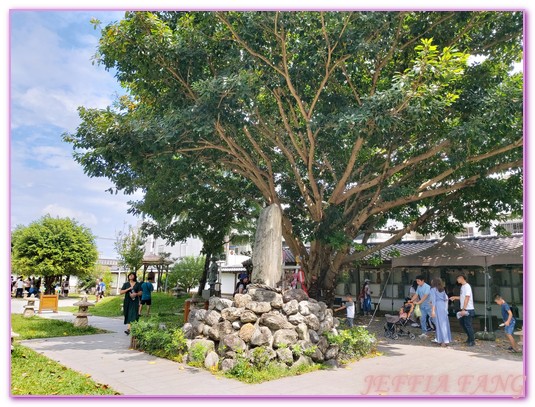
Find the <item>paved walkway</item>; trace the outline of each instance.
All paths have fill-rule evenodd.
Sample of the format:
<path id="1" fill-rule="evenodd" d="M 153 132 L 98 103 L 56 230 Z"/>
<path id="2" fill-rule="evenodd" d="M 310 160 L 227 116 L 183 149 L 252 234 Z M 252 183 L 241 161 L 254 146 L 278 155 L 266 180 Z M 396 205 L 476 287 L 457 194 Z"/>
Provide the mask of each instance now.
<path id="1" fill-rule="evenodd" d="M 122 318 L 107 318 L 92 316 L 88 318 L 91 325 L 111 332 L 97 335 L 54 338 L 22 341 L 22 344 L 72 369 L 91 376 L 97 382 L 106 384 L 123 395 L 136 396 L 273 396 L 277 395 L 302 396 L 407 396 L 460 395 L 519 396 L 523 395 L 524 373 L 522 360 L 503 359 L 498 356 L 486 356 L 453 348 L 425 347 L 413 345 L 404 340 L 394 343 L 381 343 L 378 348 L 383 356 L 364 359 L 340 369 L 320 371 L 258 384 L 252 385 L 214 375 L 206 371 L 129 349 L 130 337 L 125 335 Z M 74 315 L 64 312 L 42 312 L 41 317 L 73 321 Z M 12 299 L 12 313 L 21 313 L 25 302 Z M 60 306 L 66 306 L 68 300 L 61 300 Z"/>

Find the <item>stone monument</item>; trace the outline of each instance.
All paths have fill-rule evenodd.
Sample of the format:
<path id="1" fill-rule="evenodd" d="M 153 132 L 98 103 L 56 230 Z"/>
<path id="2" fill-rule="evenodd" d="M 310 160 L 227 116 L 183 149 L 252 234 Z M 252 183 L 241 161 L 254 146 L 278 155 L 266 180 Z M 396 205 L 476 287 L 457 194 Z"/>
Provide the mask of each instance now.
<path id="1" fill-rule="evenodd" d="M 275 288 L 277 284 L 282 278 L 282 214 L 281 209 L 277 204 L 273 204 L 263 209 L 259 217 L 255 237 L 254 247 L 252 255 L 253 270 L 252 283 L 264 285 Z"/>
<path id="2" fill-rule="evenodd" d="M 73 324 L 76 327 L 88 327 L 88 318 L 91 314 L 88 311 L 88 307 L 96 305 L 87 300 L 87 296 L 83 296 L 81 300 L 72 305 L 79 307 L 79 312 L 72 314 L 76 317 Z"/>

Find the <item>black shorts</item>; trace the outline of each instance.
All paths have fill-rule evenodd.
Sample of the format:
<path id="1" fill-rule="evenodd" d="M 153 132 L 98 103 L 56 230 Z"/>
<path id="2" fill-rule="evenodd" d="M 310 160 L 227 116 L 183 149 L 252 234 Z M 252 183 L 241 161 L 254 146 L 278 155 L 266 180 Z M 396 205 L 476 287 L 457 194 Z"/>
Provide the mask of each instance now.
<path id="1" fill-rule="evenodd" d="M 141 300 L 141 305 L 149 305 L 150 307 L 151 303 L 151 299 L 147 299 L 145 300 Z"/>

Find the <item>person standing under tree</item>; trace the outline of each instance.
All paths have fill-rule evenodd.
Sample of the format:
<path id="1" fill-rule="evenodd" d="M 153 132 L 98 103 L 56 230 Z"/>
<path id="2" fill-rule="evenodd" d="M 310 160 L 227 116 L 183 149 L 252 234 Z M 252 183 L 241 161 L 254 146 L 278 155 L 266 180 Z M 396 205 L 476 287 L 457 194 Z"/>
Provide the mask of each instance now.
<path id="1" fill-rule="evenodd" d="M 431 317 L 435 319 L 436 333 L 436 337 L 435 342 L 439 343 L 443 347 L 445 347 L 452 342 L 450 325 L 448 315 L 448 297 L 445 291 L 441 278 L 436 278 L 431 281 L 432 288 L 430 292 L 431 310 Z"/>
<path id="2" fill-rule="evenodd" d="M 335 312 L 345 309 L 346 309 L 346 313 L 347 323 L 348 327 L 351 328 L 353 327 L 355 312 L 355 304 L 352 297 L 350 293 L 349 293 L 347 294 L 346 295 L 346 300 L 345 304 L 335 310 Z"/>
<path id="3" fill-rule="evenodd" d="M 127 328 L 124 332 L 128 335 L 130 334 L 130 326 L 131 322 L 139 320 L 139 299 L 141 295 L 141 285 L 137 281 L 136 273 L 130 272 L 128 275 L 128 281 L 124 283 L 120 291 L 120 294 L 125 294 L 123 302 L 123 306 L 124 322 L 127 326 Z"/>
<path id="4" fill-rule="evenodd" d="M 359 298 L 361 304 L 361 308 L 363 312 L 364 313 L 362 314 L 366 316 L 371 314 L 371 295 L 372 293 L 369 284 L 370 280 L 365 278 L 364 282 Z"/>
<path id="5" fill-rule="evenodd" d="M 427 317 L 431 315 L 431 310 L 429 294 L 430 294 L 430 288 L 429 284 L 425 283 L 424 276 L 419 274 L 415 279 L 418 286 L 415 294 L 412 299 L 413 303 L 419 306 L 421 314 L 420 318 L 420 322 L 422 333 L 419 338 L 426 338 L 428 330 L 427 327 Z"/>
<path id="6" fill-rule="evenodd" d="M 468 283 L 465 275 L 462 274 L 457 276 L 457 283 L 462 285 L 461 286 L 460 296 L 454 296 L 450 297 L 450 300 L 460 300 L 460 305 L 461 307 L 459 319 L 461 326 L 467 335 L 467 346 L 475 346 L 475 336 L 472 324 L 472 321 L 475 315 L 472 291 L 471 287 Z"/>
<path id="7" fill-rule="evenodd" d="M 151 300 L 152 299 L 151 294 L 154 289 L 153 283 L 154 281 L 154 273 L 150 272 L 148 275 L 147 280 L 141 284 L 141 293 L 142 291 L 141 299 L 139 307 L 139 315 L 142 316 L 142 309 L 143 305 L 147 305 L 147 311 L 146 316 L 148 317 L 150 316 Z"/>

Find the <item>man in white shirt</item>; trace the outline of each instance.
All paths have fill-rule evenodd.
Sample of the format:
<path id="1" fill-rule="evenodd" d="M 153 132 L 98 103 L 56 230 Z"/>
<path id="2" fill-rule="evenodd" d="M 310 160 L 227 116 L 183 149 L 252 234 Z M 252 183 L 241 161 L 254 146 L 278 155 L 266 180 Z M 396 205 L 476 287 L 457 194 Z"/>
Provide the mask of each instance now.
<path id="1" fill-rule="evenodd" d="M 465 274 L 457 276 L 457 281 L 461 286 L 460 296 L 456 296 L 450 297 L 450 300 L 460 300 L 461 309 L 460 314 L 461 318 L 459 319 L 461 326 L 467 335 L 467 346 L 475 346 L 475 339 L 472 321 L 475 315 L 472 290 L 470 284 L 467 283 Z"/>

